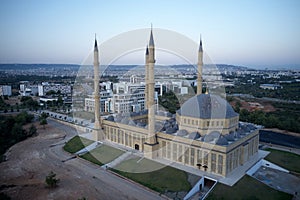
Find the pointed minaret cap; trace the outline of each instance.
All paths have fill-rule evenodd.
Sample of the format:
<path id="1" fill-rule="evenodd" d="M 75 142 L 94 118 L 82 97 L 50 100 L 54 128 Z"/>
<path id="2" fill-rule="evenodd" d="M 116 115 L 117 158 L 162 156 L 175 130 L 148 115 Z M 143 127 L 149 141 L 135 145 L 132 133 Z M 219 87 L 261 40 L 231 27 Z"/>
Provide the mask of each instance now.
<path id="1" fill-rule="evenodd" d="M 145 55 L 149 55 L 149 53 L 148 44 L 146 47 L 146 51 Z"/>
<path id="2" fill-rule="evenodd" d="M 152 23 L 151 25 L 151 30 L 150 35 L 149 46 L 154 46 L 154 42 L 152 30 Z"/>
<path id="3" fill-rule="evenodd" d="M 200 34 L 200 39 L 199 52 L 203 52 L 202 43 L 202 39 Z"/>
<path id="4" fill-rule="evenodd" d="M 97 43 L 96 34 L 95 35 L 95 41 L 94 50 L 97 51 L 98 51 L 98 47 Z"/>

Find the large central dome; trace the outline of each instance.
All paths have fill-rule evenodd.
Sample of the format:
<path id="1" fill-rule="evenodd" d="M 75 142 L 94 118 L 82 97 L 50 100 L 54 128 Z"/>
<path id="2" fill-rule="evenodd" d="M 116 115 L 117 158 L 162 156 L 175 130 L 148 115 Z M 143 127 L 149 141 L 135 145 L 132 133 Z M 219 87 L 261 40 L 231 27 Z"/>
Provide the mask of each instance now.
<path id="1" fill-rule="evenodd" d="M 183 104 L 179 110 L 177 112 L 178 115 L 196 118 L 207 119 L 225 119 L 234 117 L 238 116 L 238 115 L 227 101 L 219 96 L 211 94 L 201 94 L 191 98 Z"/>

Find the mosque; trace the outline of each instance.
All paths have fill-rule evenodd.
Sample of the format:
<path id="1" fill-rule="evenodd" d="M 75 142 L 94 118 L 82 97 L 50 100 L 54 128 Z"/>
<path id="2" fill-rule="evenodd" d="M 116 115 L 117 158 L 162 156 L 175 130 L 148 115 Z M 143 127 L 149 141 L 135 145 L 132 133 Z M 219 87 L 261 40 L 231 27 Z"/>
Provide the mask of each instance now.
<path id="1" fill-rule="evenodd" d="M 94 48 L 94 76 L 95 122 L 94 129 L 96 140 L 107 140 L 134 149 L 143 153 L 146 158 L 153 159 L 164 159 L 192 167 L 196 169 L 224 177 L 227 177 L 231 172 L 245 163 L 258 153 L 259 137 L 259 127 L 249 123 L 239 122 L 239 114 L 235 112 L 228 102 L 224 99 L 216 94 L 202 93 L 202 79 L 203 53 L 202 40 L 200 39 L 198 54 L 197 94 L 185 102 L 175 114 L 157 110 L 154 101 L 154 86 L 155 48 L 153 34 L 151 28 L 149 44 L 146 48 L 145 59 L 145 92 L 146 106 L 147 110 L 137 113 L 118 114 L 100 117 L 99 74 L 99 54 L 96 38 Z"/>

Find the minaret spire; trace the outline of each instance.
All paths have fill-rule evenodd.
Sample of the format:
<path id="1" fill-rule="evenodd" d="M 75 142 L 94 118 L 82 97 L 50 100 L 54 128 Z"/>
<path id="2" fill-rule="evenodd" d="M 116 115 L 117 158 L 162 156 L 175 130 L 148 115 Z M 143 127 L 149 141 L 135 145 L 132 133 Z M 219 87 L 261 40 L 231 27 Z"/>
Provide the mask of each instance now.
<path id="1" fill-rule="evenodd" d="M 145 109 L 149 110 L 148 109 L 149 95 L 149 69 L 148 61 L 149 59 L 149 52 L 148 45 L 146 46 L 145 59 Z"/>
<path id="2" fill-rule="evenodd" d="M 100 126 L 100 97 L 99 80 L 99 55 L 97 42 L 96 35 L 95 33 L 94 55 L 94 92 L 94 96 L 95 104 L 94 102 L 95 108 L 95 121 L 94 128 L 96 132 L 96 136 L 95 139 L 98 140 L 100 139 L 98 137 L 101 124 Z"/>
<path id="3" fill-rule="evenodd" d="M 151 25 L 150 38 L 149 43 L 149 47 L 153 46 L 154 48 L 154 42 L 152 30 L 152 23 Z"/>
<path id="4" fill-rule="evenodd" d="M 147 90 L 147 96 L 148 96 L 146 100 L 147 102 L 146 104 L 148 108 L 148 135 L 144 146 L 146 154 L 145 156 L 151 158 L 153 158 L 157 156 L 156 152 L 158 147 L 156 131 L 155 130 L 155 103 L 154 99 L 155 93 L 154 89 L 155 81 L 154 77 L 155 55 L 155 51 L 153 35 L 152 29 L 152 25 L 151 24 L 150 38 L 149 40 L 148 53 L 146 48 L 146 72 L 147 76 L 146 80 Z"/>
<path id="5" fill-rule="evenodd" d="M 197 95 L 203 94 L 202 93 L 202 78 L 203 62 L 203 55 L 202 38 L 200 33 L 200 41 L 198 53 L 198 61 L 197 66 L 198 64 L 197 83 Z"/>
<path id="6" fill-rule="evenodd" d="M 97 39 L 96 38 L 96 32 L 95 34 L 95 38 L 94 51 L 98 51 Z"/>
<path id="7" fill-rule="evenodd" d="M 203 52 L 202 42 L 202 38 L 200 33 L 200 39 L 199 52 Z"/>

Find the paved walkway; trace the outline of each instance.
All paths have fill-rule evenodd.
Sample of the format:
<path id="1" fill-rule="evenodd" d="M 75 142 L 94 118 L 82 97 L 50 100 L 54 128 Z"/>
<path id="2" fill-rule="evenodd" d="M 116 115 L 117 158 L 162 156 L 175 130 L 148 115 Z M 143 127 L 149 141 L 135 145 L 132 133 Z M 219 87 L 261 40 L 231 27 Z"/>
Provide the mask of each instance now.
<path id="1" fill-rule="evenodd" d="M 108 166 L 108 168 L 112 168 L 118 165 L 119 164 L 131 155 L 131 152 L 126 152 L 124 153 L 120 156 L 118 157 L 114 160 L 109 163 L 106 163 L 108 164 L 102 166 L 102 168 L 106 169 Z"/>
<path id="2" fill-rule="evenodd" d="M 77 155 L 81 155 L 91 151 L 92 150 L 96 148 L 102 144 L 103 143 L 97 142 L 93 142 L 93 143 L 88 146 L 87 146 L 84 148 L 75 153 Z"/>
<path id="3" fill-rule="evenodd" d="M 265 143 L 261 142 L 259 143 L 264 145 L 264 148 L 268 148 L 275 149 L 288 152 L 294 153 L 300 155 L 300 149 L 296 148 L 292 148 L 284 146 L 273 144 Z"/>
<path id="4" fill-rule="evenodd" d="M 300 178 L 288 173 L 262 166 L 253 174 L 253 177 L 260 181 L 261 182 L 277 190 L 279 190 L 294 195 L 296 191 L 297 192 L 300 193 Z"/>

